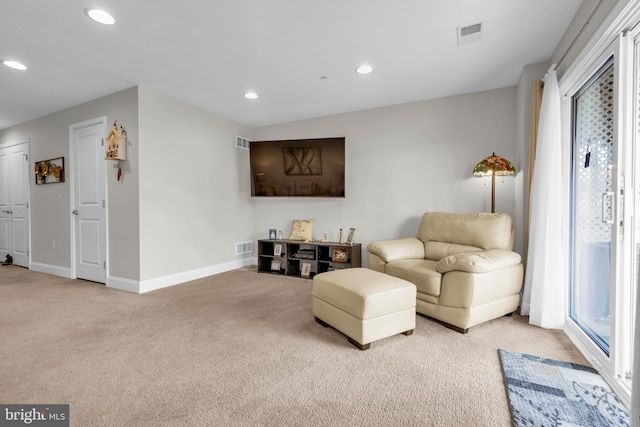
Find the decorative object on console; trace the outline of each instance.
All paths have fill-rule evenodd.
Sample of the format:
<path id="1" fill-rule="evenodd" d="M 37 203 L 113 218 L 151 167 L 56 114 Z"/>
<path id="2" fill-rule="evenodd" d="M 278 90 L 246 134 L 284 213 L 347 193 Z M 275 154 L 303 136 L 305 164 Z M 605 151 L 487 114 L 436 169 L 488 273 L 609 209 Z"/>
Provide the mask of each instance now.
<path id="1" fill-rule="evenodd" d="M 336 247 L 333 251 L 332 257 L 332 261 L 337 262 L 347 262 L 348 260 L 348 249 L 346 248 L 340 247 Z"/>
<path id="2" fill-rule="evenodd" d="M 36 162 L 34 163 L 35 182 L 37 185 L 44 184 L 64 182 L 65 181 L 64 172 L 64 157 Z"/>
<path id="3" fill-rule="evenodd" d="M 515 174 L 515 168 L 511 162 L 505 158 L 500 156 L 496 156 L 494 152 L 493 155 L 485 158 L 476 165 L 473 170 L 473 175 L 478 176 L 491 176 L 492 180 L 492 184 L 491 213 L 495 213 L 495 175 L 501 176 Z"/>
<path id="4" fill-rule="evenodd" d="M 279 271 L 281 267 L 281 261 L 277 260 L 272 260 L 271 263 L 271 270 Z"/>
<path id="5" fill-rule="evenodd" d="M 283 147 L 284 169 L 286 175 L 322 175 L 322 170 L 321 151 L 320 147 Z"/>
<path id="6" fill-rule="evenodd" d="M 276 239 L 276 229 L 269 229 L 269 239 Z"/>
<path id="7" fill-rule="evenodd" d="M 357 228 L 350 228 L 350 229 L 346 242 L 347 244 L 352 245 L 354 242 L 354 237 L 356 229 Z"/>
<path id="8" fill-rule="evenodd" d="M 281 256 L 282 252 L 282 244 L 276 244 L 274 247 L 274 256 Z"/>
<path id="9" fill-rule="evenodd" d="M 338 241 L 341 245 L 343 242 L 343 230 L 341 227 L 339 230 L 339 239 Z"/>
<path id="10" fill-rule="evenodd" d="M 294 220 L 292 224 L 292 229 L 291 234 L 289 240 L 303 241 L 307 242 L 311 240 L 315 220 Z"/>

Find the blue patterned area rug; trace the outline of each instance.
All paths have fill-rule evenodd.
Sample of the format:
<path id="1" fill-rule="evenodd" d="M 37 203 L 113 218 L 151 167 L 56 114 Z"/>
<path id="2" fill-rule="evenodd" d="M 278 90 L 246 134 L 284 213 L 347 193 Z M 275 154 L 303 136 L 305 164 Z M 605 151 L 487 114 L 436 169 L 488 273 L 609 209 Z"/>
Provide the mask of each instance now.
<path id="1" fill-rule="evenodd" d="M 629 426 L 629 416 L 627 410 L 600 375 L 592 368 L 577 364 L 542 358 L 530 355 L 499 350 L 503 373 L 509 399 L 514 426 L 540 427 L 563 426 Z"/>

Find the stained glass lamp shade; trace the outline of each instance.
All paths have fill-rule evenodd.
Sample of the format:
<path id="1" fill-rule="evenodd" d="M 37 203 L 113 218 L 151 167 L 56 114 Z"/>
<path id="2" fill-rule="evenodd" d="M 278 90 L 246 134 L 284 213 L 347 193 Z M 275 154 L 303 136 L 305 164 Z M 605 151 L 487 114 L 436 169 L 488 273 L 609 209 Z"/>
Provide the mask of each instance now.
<path id="1" fill-rule="evenodd" d="M 511 162 L 503 157 L 494 154 L 485 158 L 476 165 L 473 170 L 473 175 L 478 176 L 492 176 L 492 187 L 491 212 L 495 213 L 495 176 L 501 176 L 515 174 L 515 168 Z"/>

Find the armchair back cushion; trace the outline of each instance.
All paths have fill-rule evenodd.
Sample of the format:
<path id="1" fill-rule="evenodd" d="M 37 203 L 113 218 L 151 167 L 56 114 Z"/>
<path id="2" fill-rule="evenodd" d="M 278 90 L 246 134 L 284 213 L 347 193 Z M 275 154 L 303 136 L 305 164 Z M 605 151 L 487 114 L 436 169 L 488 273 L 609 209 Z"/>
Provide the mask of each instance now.
<path id="1" fill-rule="evenodd" d="M 439 260 L 449 255 L 462 253 L 479 251 L 485 249 L 504 249 L 511 250 L 513 245 L 511 217 L 507 214 L 467 213 L 456 214 L 437 212 L 426 212 L 423 216 L 416 237 L 424 243 L 426 259 Z"/>

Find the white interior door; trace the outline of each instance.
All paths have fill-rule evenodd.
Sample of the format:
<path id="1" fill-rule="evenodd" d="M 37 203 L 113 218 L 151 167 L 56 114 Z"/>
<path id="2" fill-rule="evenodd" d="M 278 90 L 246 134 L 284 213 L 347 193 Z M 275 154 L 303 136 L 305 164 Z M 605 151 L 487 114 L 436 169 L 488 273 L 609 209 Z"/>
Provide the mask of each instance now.
<path id="1" fill-rule="evenodd" d="M 0 148 L 0 262 L 4 261 L 7 255 L 11 253 L 11 249 L 10 238 L 11 234 L 10 227 L 10 218 L 9 214 L 10 210 L 10 202 L 9 197 L 10 183 L 8 150 L 6 149 Z"/>
<path id="2" fill-rule="evenodd" d="M 73 172 L 73 204 L 71 213 L 73 222 L 75 273 L 75 277 L 106 284 L 106 217 L 105 180 L 106 176 L 105 153 L 103 144 L 106 126 L 105 119 L 73 125 L 70 129 L 73 158 L 72 162 Z"/>
<path id="3" fill-rule="evenodd" d="M 29 260 L 29 178 L 28 141 L 0 148 L 0 261 L 5 261 L 7 253 L 13 256 L 13 264 L 29 268 Z"/>

